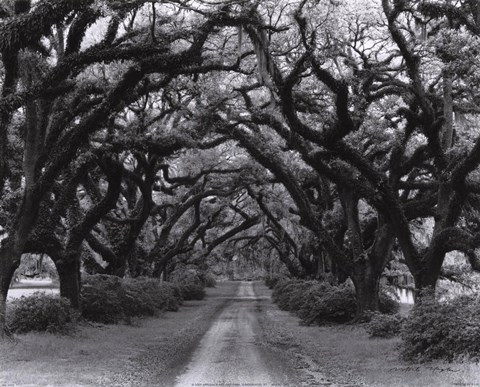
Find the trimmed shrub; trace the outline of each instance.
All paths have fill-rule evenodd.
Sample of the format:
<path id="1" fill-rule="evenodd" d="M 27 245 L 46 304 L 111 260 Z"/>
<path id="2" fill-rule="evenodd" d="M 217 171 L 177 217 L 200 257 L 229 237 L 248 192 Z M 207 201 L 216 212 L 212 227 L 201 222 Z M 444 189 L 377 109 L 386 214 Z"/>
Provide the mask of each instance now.
<path id="1" fill-rule="evenodd" d="M 400 335 L 404 321 L 404 318 L 398 314 L 388 315 L 379 313 L 375 313 L 371 315 L 371 320 L 367 323 L 366 328 L 367 333 L 372 337 L 385 338 L 389 338 L 394 337 Z"/>
<path id="2" fill-rule="evenodd" d="M 133 317 L 154 315 L 159 311 L 177 311 L 183 300 L 183 292 L 177 285 L 165 282 L 160 282 L 156 279 L 142 277 L 131 279 L 122 279 L 118 277 L 106 275 L 85 276 L 82 288 L 82 316 L 88 320 L 106 324 L 114 324 L 123 320 L 128 321 Z"/>
<path id="3" fill-rule="evenodd" d="M 177 284 L 166 282 L 157 283 L 157 291 L 155 294 L 155 300 L 157 308 L 162 310 L 171 311 L 177 311 L 182 303 L 184 299 L 183 294 L 180 288 Z"/>
<path id="4" fill-rule="evenodd" d="M 207 284 L 215 286 L 216 282 L 213 277 L 204 271 L 200 271 L 197 266 L 191 265 L 186 266 L 184 265 L 180 265 L 170 274 L 170 278 L 173 284 L 175 284 L 180 290 L 181 295 L 184 300 L 202 300 L 205 296 L 205 288 Z"/>
<path id="5" fill-rule="evenodd" d="M 480 359 L 480 297 L 461 296 L 444 303 L 438 302 L 432 299 L 425 299 L 412 310 L 402 332 L 402 354 L 405 359 L 415 361 L 427 361 L 437 359 L 443 359 L 451 361 L 458 357 L 469 357 L 475 359 Z"/>
<path id="6" fill-rule="evenodd" d="M 304 323 L 308 325 L 314 324 L 317 325 L 322 325 L 334 323 L 346 323 L 354 319 L 356 312 L 356 303 L 354 294 L 350 286 L 345 284 L 338 286 L 332 286 L 326 283 L 322 283 L 316 286 L 309 292 L 306 300 L 301 307 L 298 314 Z"/>
<path id="7" fill-rule="evenodd" d="M 12 332 L 19 333 L 24 333 L 32 331 L 38 331 L 54 333 L 66 333 L 72 329 L 72 323 L 76 317 L 68 299 L 59 296 L 47 295 L 41 292 L 37 292 L 30 296 L 24 296 L 8 303 L 8 319 L 7 323 L 8 327 Z"/>
<path id="8" fill-rule="evenodd" d="M 204 273 L 199 270 L 197 266 L 193 265 L 187 265 L 179 264 L 169 275 L 169 280 L 173 283 L 195 283 L 204 284 L 204 280 L 203 277 Z"/>
<path id="9" fill-rule="evenodd" d="M 384 291 L 381 288 L 379 295 L 379 309 L 381 313 L 386 314 L 396 314 L 399 312 L 400 308 L 400 304 L 398 300 L 399 299 L 394 299 L 388 292 Z"/>
<path id="10" fill-rule="evenodd" d="M 210 273 L 205 273 L 203 276 L 203 280 L 206 288 L 215 288 L 217 283 L 216 279 L 214 275 Z"/>
<path id="11" fill-rule="evenodd" d="M 131 299 L 138 304 L 132 308 L 138 308 L 137 312 L 133 309 L 134 314 L 131 316 L 152 315 L 158 310 L 177 311 L 183 300 L 181 291 L 176 285 L 166 282 L 160 282 L 156 279 L 143 277 L 139 277 L 134 279 L 125 279 L 123 285 L 127 293 L 131 295 Z M 129 305 L 127 300 L 125 300 L 127 303 L 127 307 Z"/>
<path id="12" fill-rule="evenodd" d="M 273 301 L 277 303 L 280 309 L 291 311 L 298 311 L 306 301 L 307 292 L 315 285 L 313 281 L 291 280 L 284 280 L 277 281 L 277 283 L 272 294 Z"/>
<path id="13" fill-rule="evenodd" d="M 288 276 L 287 278 L 284 274 L 274 274 L 271 276 L 267 276 L 265 279 L 265 284 L 268 288 L 272 289 L 276 286 L 278 282 L 284 280 L 288 280 Z"/>
<path id="14" fill-rule="evenodd" d="M 191 283 L 178 283 L 176 284 L 180 290 L 180 292 L 184 300 L 202 300 L 205 296 L 205 291 L 204 287 L 197 283 L 193 282 Z"/>
<path id="15" fill-rule="evenodd" d="M 322 325 L 334 323 L 345 323 L 354 319 L 356 315 L 356 299 L 353 285 L 349 282 L 343 284 L 339 286 L 334 286 L 327 282 L 294 280 L 283 279 L 278 281 L 272 294 L 272 298 L 278 305 L 280 309 L 286 310 L 294 312 L 301 318 L 303 323 L 309 325 Z M 396 313 L 399 307 L 398 303 L 385 294 L 381 294 L 380 299 L 380 311 L 383 313 Z"/>
<path id="16" fill-rule="evenodd" d="M 88 320 L 95 322 L 107 324 L 114 324 L 119 322 L 127 317 L 123 307 L 122 299 L 127 297 L 122 295 L 125 291 L 122 286 L 120 277 L 105 275 L 93 275 L 91 276 L 84 276 L 81 294 L 81 304 L 82 316 Z"/>

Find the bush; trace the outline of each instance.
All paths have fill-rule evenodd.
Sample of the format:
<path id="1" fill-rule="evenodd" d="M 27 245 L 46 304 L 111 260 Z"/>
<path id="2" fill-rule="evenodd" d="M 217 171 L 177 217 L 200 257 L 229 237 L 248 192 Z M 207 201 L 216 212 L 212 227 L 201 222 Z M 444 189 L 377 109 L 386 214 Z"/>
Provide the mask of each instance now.
<path id="1" fill-rule="evenodd" d="M 210 273 L 205 273 L 203 276 L 203 280 L 206 288 L 215 288 L 217 283 L 216 279 L 214 275 Z"/>
<path id="2" fill-rule="evenodd" d="M 188 265 L 178 264 L 175 268 L 169 275 L 169 280 L 173 283 L 193 283 L 204 284 L 204 273 L 199 270 L 197 266 L 193 265 Z"/>
<path id="3" fill-rule="evenodd" d="M 215 286 L 216 282 L 213 276 L 199 270 L 193 265 L 186 266 L 184 265 L 180 265 L 171 273 L 170 277 L 173 284 L 179 288 L 181 296 L 185 300 L 201 300 L 206 296 L 205 289 L 207 284 Z"/>
<path id="4" fill-rule="evenodd" d="M 396 314 L 398 313 L 400 309 L 400 305 L 398 301 L 390 296 L 388 292 L 384 291 L 381 288 L 379 295 L 379 309 L 381 313 L 386 314 Z"/>
<path id="5" fill-rule="evenodd" d="M 160 282 L 156 279 L 148 278 L 122 279 L 118 277 L 105 275 L 85 276 L 82 288 L 82 316 L 91 321 L 107 324 L 114 324 L 123 320 L 128 321 L 133 317 L 154 315 L 159 311 L 177 311 L 183 300 L 183 292 L 178 286 L 165 282 Z"/>
<path id="6" fill-rule="evenodd" d="M 140 280 L 134 279 L 124 279 L 122 286 L 125 292 L 120 294 L 122 299 L 122 306 L 124 313 L 127 317 L 140 316 L 153 316 L 159 308 L 157 308 L 155 296 L 156 285 L 154 281 L 149 281 L 141 279 Z"/>
<path id="7" fill-rule="evenodd" d="M 405 359 L 415 361 L 427 361 L 435 359 L 443 359 L 451 361 L 458 357 L 468 357 L 480 360 L 480 297 L 462 296 L 444 303 L 440 303 L 431 299 L 424 299 L 420 304 L 415 306 L 404 326 L 402 333 L 402 354 Z"/>
<path id="8" fill-rule="evenodd" d="M 272 298 L 278 305 L 281 309 L 294 312 L 301 318 L 303 323 L 309 325 L 313 324 L 320 325 L 335 323 L 345 323 L 354 319 L 356 315 L 356 303 L 355 292 L 352 284 L 348 282 L 338 286 L 331 285 L 329 282 L 309 281 L 283 279 L 278 281 L 272 294 Z M 396 313 L 399 307 L 398 303 L 385 294 L 381 294 L 380 299 L 380 311 L 383 313 Z"/>
<path id="9" fill-rule="evenodd" d="M 124 310 L 122 300 L 127 296 L 121 297 L 125 291 L 122 286 L 120 278 L 115 276 L 103 275 L 84 276 L 81 294 L 81 304 L 82 316 L 88 320 L 106 324 L 114 324 L 124 320 L 127 316 Z"/>
<path id="10" fill-rule="evenodd" d="M 72 327 L 72 323 L 75 319 L 75 314 L 68 299 L 57 296 L 47 295 L 41 292 L 37 292 L 32 295 L 27 297 L 24 296 L 9 303 L 8 319 L 7 323 L 8 327 L 12 332 L 19 333 L 24 333 L 32 331 L 40 331 L 54 333 L 67 333 Z"/>
<path id="11" fill-rule="evenodd" d="M 389 338 L 394 337 L 400 335 L 404 321 L 403 317 L 397 314 L 389 315 L 379 313 L 375 313 L 371 315 L 371 319 L 366 326 L 367 333 L 369 333 L 370 337 Z"/>
<path id="12" fill-rule="evenodd" d="M 313 287 L 308 293 L 307 298 L 299 310 L 299 316 L 305 324 L 309 325 L 313 324 L 320 325 L 335 323 L 345 323 L 354 319 L 356 312 L 356 303 L 354 293 L 349 285 L 345 284 L 338 286 L 333 286 L 326 283 L 322 283 Z"/>
<path id="13" fill-rule="evenodd" d="M 202 300 L 205 296 L 205 291 L 204 287 L 197 283 L 193 282 L 194 283 L 180 283 L 176 284 L 179 288 L 182 296 L 184 300 Z"/>
<path id="14" fill-rule="evenodd" d="M 280 309 L 294 312 L 299 310 L 305 302 L 307 293 L 315 284 L 314 282 L 298 280 L 288 280 L 284 279 L 278 281 L 272 294 L 273 301 L 277 303 Z"/>
<path id="15" fill-rule="evenodd" d="M 155 300 L 157 308 L 162 310 L 171 311 L 178 311 L 179 307 L 183 302 L 184 298 L 183 294 L 180 288 L 177 284 L 173 284 L 168 282 L 157 283 L 157 291 L 155 294 Z"/>
<path id="16" fill-rule="evenodd" d="M 268 288 L 272 289 L 276 286 L 279 281 L 286 280 L 289 278 L 284 275 L 285 274 L 274 274 L 271 276 L 267 276 L 265 279 L 265 284 Z"/>
<path id="17" fill-rule="evenodd" d="M 157 310 L 177 311 L 183 300 L 181 291 L 176 285 L 166 282 L 160 282 L 156 279 L 142 277 L 132 279 L 128 279 L 124 280 L 124 287 L 126 291 L 132 295 L 132 300 L 136 301 L 137 306 L 135 307 L 138 309 L 134 315 L 138 316 L 143 315 L 153 315 Z"/>

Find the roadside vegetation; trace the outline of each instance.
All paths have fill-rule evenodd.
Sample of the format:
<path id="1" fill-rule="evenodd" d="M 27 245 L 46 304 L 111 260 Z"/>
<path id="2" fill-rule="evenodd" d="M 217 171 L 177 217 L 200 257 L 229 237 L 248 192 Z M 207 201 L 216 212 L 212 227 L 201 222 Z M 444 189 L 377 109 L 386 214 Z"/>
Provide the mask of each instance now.
<path id="1" fill-rule="evenodd" d="M 351 283 L 346 283 L 339 285 L 332 285 L 325 281 L 280 280 L 274 287 L 272 297 L 273 301 L 276 302 L 281 309 L 294 312 L 301 319 L 304 324 L 311 325 L 323 325 L 331 323 L 344 323 L 353 322 L 357 315 L 357 306 L 354 287 Z M 382 313 L 393 314 L 398 312 L 399 308 L 398 302 L 384 291 L 380 294 L 379 305 L 379 311 Z"/>
<path id="2" fill-rule="evenodd" d="M 401 333 L 402 341 L 402 356 L 408 360 L 417 361 L 427 361 L 441 359 L 448 361 L 467 359 L 469 361 L 480 361 L 480 297 L 461 296 L 445 302 L 439 302 L 431 300 L 422 303 L 414 308 L 406 320 Z"/>
<path id="3" fill-rule="evenodd" d="M 118 324 L 179 309 L 186 300 L 203 300 L 206 288 L 221 280 L 266 278 L 279 308 L 293 312 L 304 324 L 319 327 L 363 323 L 372 337 L 402 340 L 402 356 L 413 362 L 479 358 L 480 216 L 480 8 L 476 1 L 380 0 L 159 1 L 75 0 L 4 0 L 0 6 L 0 341 L 30 330 L 64 333 L 81 320 L 106 324 Z M 38 295 L 7 302 L 12 283 L 46 277 L 58 284 L 59 297 Z M 416 301 L 413 310 L 405 316 L 394 295 L 402 289 Z"/>
<path id="4" fill-rule="evenodd" d="M 402 339 L 399 348 L 399 357 L 414 363 L 436 360 L 452 361 L 465 359 L 469 362 L 480 361 L 480 305 L 478 296 L 460 296 L 441 302 L 434 299 L 425 300 L 417 305 L 407 314 L 400 314 L 398 302 L 391 293 L 381 290 L 379 311 L 364 316 L 364 321 L 357 321 L 355 294 L 352 284 L 346 283 L 336 287 L 325 281 L 306 281 L 281 278 L 277 280 L 269 278 L 264 282 L 273 289 L 272 299 L 280 309 L 291 312 L 298 317 L 303 325 L 336 326 L 355 323 L 359 323 L 372 338 L 386 338 L 398 337 Z"/>
<path id="5" fill-rule="evenodd" d="M 476 358 L 462 355 L 448 361 L 442 358 L 430 359 L 408 359 L 402 356 L 403 341 L 399 334 L 401 326 L 390 324 L 399 319 L 404 320 L 407 316 L 380 314 L 381 322 L 373 327 L 369 323 L 361 324 L 331 324 L 321 326 L 301 324 L 299 318 L 292 313 L 280 310 L 276 305 L 264 303 L 260 317 L 260 323 L 268 334 L 268 342 L 280 352 L 292 359 L 311 379 L 305 385 L 320 385 L 324 384 L 375 387 L 435 386 L 442 387 L 450 387 L 456 385 L 477 385 L 480 372 L 480 364 Z M 260 295 L 270 295 L 268 289 L 259 282 L 255 286 L 256 293 Z M 429 319 L 429 328 L 432 334 L 435 330 L 435 325 Z M 378 337 L 372 337 L 372 332 L 379 333 Z M 453 316 L 447 315 L 443 320 L 449 320 Z M 450 342 L 453 348 L 454 343 Z"/>
<path id="6" fill-rule="evenodd" d="M 32 332 L 15 334 L 15 340 L 5 340 L 0 345 L 0 382 L 22 386 L 71 386 L 75 384 L 94 387 L 131 386 L 174 385 L 175 375 L 181 371 L 190 357 L 192 346 L 199 341 L 209 327 L 213 319 L 223 307 L 227 299 L 234 296 L 239 282 L 222 282 L 215 288 L 206 288 L 207 298 L 202 301 L 185 301 L 177 312 L 164 311 L 157 315 L 131 319 L 130 323 L 106 324 L 96 323 L 84 320 L 77 321 L 74 327 L 66 333 Z"/>
<path id="7" fill-rule="evenodd" d="M 8 304 L 8 312 L 7 329 L 13 333 L 24 333 L 32 331 L 55 333 L 68 333 L 75 329 L 75 323 L 82 320 L 105 324 L 130 323 L 134 317 L 156 316 L 165 311 L 177 311 L 184 301 L 195 300 L 202 300 L 205 296 L 204 284 L 197 278 L 191 278 L 191 282 L 160 282 L 154 279 L 141 277 L 124 279 L 115 276 L 99 275 L 92 275 L 83 277 L 81 312 L 72 307 L 68 299 L 53 295 L 46 295 L 40 292 L 14 300 Z M 212 281 L 208 285 L 215 285 Z"/>

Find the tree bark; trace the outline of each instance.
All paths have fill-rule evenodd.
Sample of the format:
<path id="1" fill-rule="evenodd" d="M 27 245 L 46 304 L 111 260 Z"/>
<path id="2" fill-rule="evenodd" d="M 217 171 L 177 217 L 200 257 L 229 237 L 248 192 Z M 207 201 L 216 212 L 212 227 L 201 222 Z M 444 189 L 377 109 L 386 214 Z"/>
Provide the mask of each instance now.
<path id="1" fill-rule="evenodd" d="M 4 337 L 7 333 L 6 320 L 6 300 L 8 295 L 8 291 L 15 271 L 18 267 L 20 263 L 20 256 L 16 257 L 19 259 L 12 259 L 14 252 L 12 248 L 5 247 L 0 252 L 0 263 L 1 267 L 0 274 L 0 285 L 1 289 L 0 306 L 0 337 Z"/>
<path id="2" fill-rule="evenodd" d="M 435 270 L 430 267 L 425 267 L 424 269 L 413 274 L 415 285 L 414 295 L 414 299 L 415 303 L 420 303 L 423 299 L 435 297 L 435 293 L 437 281 L 440 275 L 440 270 Z"/>
<path id="3" fill-rule="evenodd" d="M 6 299 L 8 294 L 8 290 L 15 271 L 20 266 L 21 257 L 26 245 L 29 233 L 35 221 L 38 210 L 38 203 L 35 202 L 32 191 L 27 189 L 24 194 L 24 198 L 16 218 L 13 235 L 9 236 L 10 240 L 6 242 L 0 249 L 0 284 L 2 292 L 0 306 L 0 331 L 3 337 L 6 327 Z"/>
<path id="4" fill-rule="evenodd" d="M 128 257 L 123 254 L 118 256 L 117 255 L 117 260 L 114 262 L 108 265 L 108 270 L 107 274 L 116 276 L 120 278 L 124 278 L 127 270 L 127 265 Z"/>
<path id="5" fill-rule="evenodd" d="M 66 298 L 70 301 L 73 308 L 78 309 L 80 308 L 80 268 L 79 259 L 74 259 L 76 260 L 60 261 L 56 262 L 56 267 L 58 272 L 60 285 L 60 296 Z"/>
<path id="6" fill-rule="evenodd" d="M 374 312 L 379 310 L 379 288 L 380 278 L 382 273 L 368 260 L 365 260 L 362 264 L 358 263 L 355 266 L 354 271 L 351 277 L 355 287 L 356 301 L 357 306 L 356 313 L 356 320 L 362 320 L 368 312 Z"/>

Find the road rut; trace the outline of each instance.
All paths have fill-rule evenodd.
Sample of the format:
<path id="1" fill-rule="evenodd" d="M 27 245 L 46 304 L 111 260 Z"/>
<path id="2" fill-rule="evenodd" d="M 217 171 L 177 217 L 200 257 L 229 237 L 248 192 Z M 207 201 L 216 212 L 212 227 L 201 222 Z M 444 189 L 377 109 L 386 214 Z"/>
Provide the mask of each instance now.
<path id="1" fill-rule="evenodd" d="M 236 294 L 213 322 L 193 353 L 191 360 L 183 373 L 176 380 L 176 387 L 205 386 L 289 386 L 295 371 L 267 346 L 263 345 L 263 333 L 258 321 L 258 315 L 262 307 L 262 302 L 268 301 L 268 297 L 258 297 L 255 293 L 251 282 L 244 281 L 240 285 Z"/>

